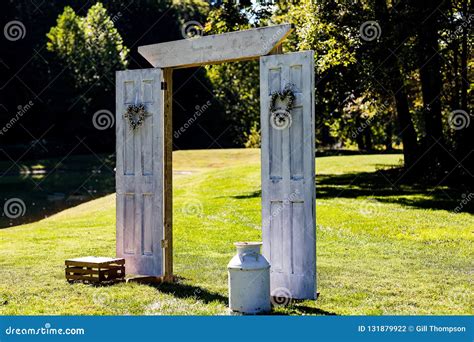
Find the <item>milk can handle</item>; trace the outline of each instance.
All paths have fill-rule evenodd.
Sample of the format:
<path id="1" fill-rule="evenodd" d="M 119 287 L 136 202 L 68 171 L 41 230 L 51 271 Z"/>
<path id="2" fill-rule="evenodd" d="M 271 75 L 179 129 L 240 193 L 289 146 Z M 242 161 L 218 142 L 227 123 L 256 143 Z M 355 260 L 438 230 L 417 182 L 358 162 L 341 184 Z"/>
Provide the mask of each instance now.
<path id="1" fill-rule="evenodd" d="M 250 256 L 254 256 L 256 260 L 257 261 L 258 261 L 259 255 L 259 253 L 253 252 L 249 252 L 245 253 L 242 253 L 241 256 L 242 262 L 247 255 L 247 257 Z"/>

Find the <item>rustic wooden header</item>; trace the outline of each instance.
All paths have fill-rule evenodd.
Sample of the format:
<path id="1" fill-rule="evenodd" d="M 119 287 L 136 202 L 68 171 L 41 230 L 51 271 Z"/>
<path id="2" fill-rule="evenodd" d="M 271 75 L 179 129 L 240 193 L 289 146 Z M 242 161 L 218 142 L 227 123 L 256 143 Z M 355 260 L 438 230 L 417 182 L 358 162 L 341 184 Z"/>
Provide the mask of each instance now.
<path id="1" fill-rule="evenodd" d="M 261 56 L 266 55 L 279 46 L 282 42 L 290 33 L 292 29 L 292 24 L 278 25 L 220 34 L 185 39 L 143 46 L 138 47 L 138 52 L 149 62 L 156 68 L 178 68 L 189 67 L 233 61 L 248 60 L 257 58 Z"/>

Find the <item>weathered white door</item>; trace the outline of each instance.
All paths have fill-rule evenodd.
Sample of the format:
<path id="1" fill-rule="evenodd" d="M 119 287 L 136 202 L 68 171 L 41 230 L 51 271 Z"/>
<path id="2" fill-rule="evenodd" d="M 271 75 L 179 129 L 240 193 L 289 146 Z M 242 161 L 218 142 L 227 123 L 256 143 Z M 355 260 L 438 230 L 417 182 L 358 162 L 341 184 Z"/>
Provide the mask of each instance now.
<path id="1" fill-rule="evenodd" d="M 314 63 L 313 50 L 286 54 L 265 56 L 260 58 L 260 83 L 262 155 L 262 232 L 264 256 L 271 262 L 271 291 L 273 296 L 300 299 L 316 299 L 316 250 L 315 217 L 315 161 L 314 138 L 315 131 L 314 116 Z M 272 92 L 281 92 L 287 87 L 293 88 L 295 99 L 289 116 L 276 117 L 270 113 L 271 96 Z M 287 103 L 280 98 L 275 103 L 276 109 L 285 109 Z"/>
<path id="2" fill-rule="evenodd" d="M 161 243 L 163 236 L 163 109 L 164 103 L 163 92 L 161 88 L 162 76 L 162 69 L 144 69 L 136 70 L 118 71 L 116 81 L 116 221 L 116 246 L 117 256 L 127 259 L 125 264 L 127 274 L 135 274 L 155 276 L 162 276 L 162 261 L 163 255 Z M 124 116 L 128 105 L 144 104 L 148 113 L 142 125 L 133 131 L 128 120 Z"/>

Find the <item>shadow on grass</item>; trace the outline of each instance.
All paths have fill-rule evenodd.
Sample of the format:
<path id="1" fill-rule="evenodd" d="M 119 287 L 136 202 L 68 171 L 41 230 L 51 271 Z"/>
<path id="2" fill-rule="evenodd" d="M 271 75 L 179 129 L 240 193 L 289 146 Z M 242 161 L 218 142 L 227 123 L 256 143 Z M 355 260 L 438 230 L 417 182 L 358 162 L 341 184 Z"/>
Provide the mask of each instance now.
<path id="1" fill-rule="evenodd" d="M 160 292 L 172 295 L 177 298 L 184 299 L 192 297 L 206 304 L 212 303 L 217 301 L 223 305 L 228 306 L 228 298 L 218 293 L 209 291 L 201 287 L 187 284 L 177 283 L 164 283 L 156 285 L 150 285 Z M 338 314 L 317 308 L 297 304 L 299 303 L 295 302 L 284 308 L 284 312 L 274 310 L 268 315 L 300 315 L 304 314 L 309 315 L 336 315 Z"/>
<path id="2" fill-rule="evenodd" d="M 313 315 L 334 316 L 338 315 L 336 313 L 317 308 L 301 305 L 294 304 L 292 305 L 284 308 L 285 312 L 276 311 L 272 311 L 269 315 L 276 316 L 300 315 Z"/>
<path id="3" fill-rule="evenodd" d="M 252 192 L 240 195 L 230 196 L 232 198 L 237 199 L 241 199 L 256 198 L 261 197 L 261 190 L 257 190 Z"/>
<path id="4" fill-rule="evenodd" d="M 228 298 L 218 293 L 209 291 L 201 287 L 187 284 L 177 283 L 164 283 L 155 285 L 151 284 L 149 286 L 153 287 L 157 290 L 163 293 L 169 294 L 177 298 L 185 299 L 188 298 L 193 297 L 206 304 L 212 303 L 217 301 L 223 305 L 228 306 L 229 302 Z M 333 316 L 337 315 L 336 313 L 303 305 L 298 305 L 298 303 L 293 303 L 293 304 L 284 308 L 285 312 L 277 311 L 273 311 L 267 315 L 277 316 L 298 315 L 316 315 Z"/>
<path id="5" fill-rule="evenodd" d="M 363 155 L 379 155 L 384 154 L 382 155 L 393 154 L 402 154 L 404 150 L 394 149 L 390 151 L 375 151 L 377 150 L 371 151 L 350 150 L 340 149 L 325 149 L 323 150 L 317 150 L 316 153 L 316 157 L 336 156 L 340 156 Z"/>
<path id="6" fill-rule="evenodd" d="M 400 181 L 400 169 L 391 169 L 372 172 L 364 172 L 336 175 L 318 175 L 316 181 L 317 198 L 321 199 L 334 198 L 354 198 L 363 197 L 370 198 L 383 203 L 394 203 L 406 206 L 424 209 L 448 210 L 453 211 L 457 208 L 461 212 L 474 213 L 474 201 L 468 200 L 470 191 L 463 189 L 449 188 L 445 186 L 439 187 L 420 184 L 405 184 Z"/>
<path id="7" fill-rule="evenodd" d="M 430 186 L 421 184 L 407 184 L 401 182 L 402 173 L 401 169 L 390 169 L 371 172 L 359 172 L 336 175 L 332 174 L 317 175 L 316 180 L 316 199 L 350 198 L 369 198 L 384 203 L 394 203 L 409 207 L 428 209 L 444 210 L 464 212 L 474 214 L 474 195 L 468 189 L 458 189 L 454 188 Z M 261 197 L 261 189 L 253 192 L 230 196 L 231 198 L 238 199 L 246 199 L 250 198 Z"/>
<path id="8" fill-rule="evenodd" d="M 228 305 L 228 298 L 218 293 L 211 292 L 201 287 L 186 284 L 178 283 L 162 283 L 164 284 L 153 285 L 149 285 L 155 288 L 159 291 L 164 293 L 173 295 L 174 297 L 181 298 L 185 298 L 194 297 L 206 304 L 217 301 L 225 305 Z"/>

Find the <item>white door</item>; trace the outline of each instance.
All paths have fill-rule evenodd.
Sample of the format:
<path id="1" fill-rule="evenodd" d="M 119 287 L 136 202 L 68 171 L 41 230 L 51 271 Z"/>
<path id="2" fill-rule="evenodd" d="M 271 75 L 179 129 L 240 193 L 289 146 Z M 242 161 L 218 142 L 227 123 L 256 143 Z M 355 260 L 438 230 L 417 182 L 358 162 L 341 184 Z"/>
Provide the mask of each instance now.
<path id="1" fill-rule="evenodd" d="M 126 273 L 153 276 L 162 276 L 162 261 L 163 255 L 161 243 L 163 236 L 163 92 L 161 88 L 162 76 L 162 69 L 143 69 L 137 70 L 118 71 L 116 75 L 116 215 L 116 245 L 117 257 L 122 257 L 126 259 Z M 129 105 L 137 105 L 144 104 L 147 114 L 141 126 L 133 130 L 128 119 L 123 116 Z"/>
<path id="2" fill-rule="evenodd" d="M 272 296 L 300 299 L 316 299 L 316 255 L 315 210 L 315 161 L 314 136 L 315 132 L 314 115 L 314 57 L 313 50 L 286 54 L 265 56 L 260 58 L 260 83 L 262 155 L 262 234 L 264 255 L 271 263 L 271 288 Z M 295 98 L 290 115 L 276 116 L 270 113 L 272 93 L 282 91 L 289 86 L 293 91 Z M 280 98 L 275 101 L 275 109 L 286 109 L 286 102 Z"/>

